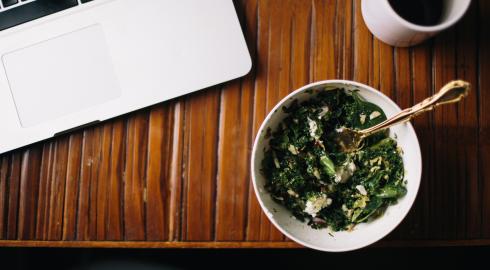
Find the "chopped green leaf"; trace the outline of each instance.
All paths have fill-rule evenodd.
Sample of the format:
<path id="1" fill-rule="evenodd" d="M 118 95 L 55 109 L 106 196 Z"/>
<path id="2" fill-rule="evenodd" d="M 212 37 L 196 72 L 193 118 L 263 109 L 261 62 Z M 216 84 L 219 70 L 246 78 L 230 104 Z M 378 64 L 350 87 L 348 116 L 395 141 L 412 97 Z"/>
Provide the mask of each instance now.
<path id="1" fill-rule="evenodd" d="M 266 135 L 269 139 L 269 147 L 265 150 L 261 170 L 266 179 L 265 189 L 270 192 L 274 201 L 283 205 L 292 212 L 292 216 L 301 221 L 305 221 L 314 229 L 329 227 L 334 231 L 343 230 L 351 230 L 355 225 L 380 216 L 384 210 L 406 194 L 406 184 L 404 180 L 404 169 L 401 150 L 394 139 L 389 137 L 388 131 L 374 134 L 364 140 L 363 148 L 352 153 L 341 152 L 335 141 L 336 129 L 343 127 L 358 129 L 368 128 L 386 119 L 386 115 L 379 106 L 365 101 L 356 91 L 348 91 L 341 89 L 312 92 L 311 98 L 301 103 L 297 100 L 293 100 L 290 106 L 282 108 L 286 116 L 275 130 L 267 130 Z"/>

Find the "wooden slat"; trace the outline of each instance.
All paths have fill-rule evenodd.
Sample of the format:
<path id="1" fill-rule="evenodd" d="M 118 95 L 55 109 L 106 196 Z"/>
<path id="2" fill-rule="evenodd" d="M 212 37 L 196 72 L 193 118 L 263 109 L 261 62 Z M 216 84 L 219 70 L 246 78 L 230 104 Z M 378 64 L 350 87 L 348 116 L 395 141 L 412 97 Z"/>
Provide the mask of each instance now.
<path id="1" fill-rule="evenodd" d="M 394 51 L 392 47 L 374 38 L 373 45 L 374 50 L 373 55 L 377 55 L 374 60 L 374 65 L 373 86 L 389 97 L 393 99 L 396 97 L 396 93 L 397 89 L 395 85 L 395 81 L 396 75 L 395 76 L 394 57 Z"/>
<path id="2" fill-rule="evenodd" d="M 446 239 L 452 237 L 459 237 L 459 233 L 464 232 L 464 225 L 465 219 L 463 211 L 465 207 L 459 202 L 464 193 L 458 191 L 458 183 L 461 178 L 458 162 L 460 155 L 461 157 L 460 149 L 457 144 L 460 140 L 458 132 L 458 113 L 456 105 L 438 107 L 435 112 L 435 142 L 433 151 L 438 154 L 434 155 L 435 165 L 435 178 L 432 182 L 432 191 L 433 209 L 440 209 L 434 213 L 434 221 L 432 225 L 431 235 L 437 238 Z M 456 76 L 455 59 L 456 54 L 455 47 L 455 41 L 456 37 L 454 31 L 440 33 L 436 38 L 434 45 L 434 57 L 433 61 L 434 83 L 434 87 L 436 91 Z"/>
<path id="3" fill-rule="evenodd" d="M 181 239 L 182 231 L 182 202 L 183 174 L 182 176 L 183 168 L 183 154 L 184 150 L 183 143 L 184 145 L 183 135 L 184 131 L 182 127 L 184 127 L 185 105 L 182 98 L 175 102 L 173 113 L 173 139 L 170 143 L 171 143 L 172 154 L 171 158 L 168 190 L 170 201 L 168 207 L 168 239 L 171 241 L 176 241 Z"/>
<path id="4" fill-rule="evenodd" d="M 48 240 L 62 240 L 63 215 L 63 211 L 65 192 L 66 175 L 67 169 L 68 147 L 68 137 L 65 136 L 56 142 L 56 144 L 54 148 L 53 163 L 51 174 L 48 179 L 51 183 L 47 195 L 49 197 L 49 201 L 47 205 L 48 209 L 47 226 L 48 226 L 47 235 Z"/>
<path id="5" fill-rule="evenodd" d="M 395 84 L 394 88 L 395 92 L 395 100 L 398 106 L 403 109 L 412 106 L 412 94 L 411 69 L 411 48 L 396 48 L 394 53 L 395 63 Z"/>
<path id="6" fill-rule="evenodd" d="M 112 229 L 107 227 L 109 198 L 109 194 L 110 182 L 107 180 L 110 179 L 110 168 L 111 164 L 112 130 L 113 132 L 112 124 L 107 123 L 102 126 L 100 141 L 100 157 L 99 166 L 96 183 L 94 183 L 96 187 L 96 240 L 102 240 L 107 239 L 107 233 Z"/>
<path id="7" fill-rule="evenodd" d="M 233 240 L 244 240 L 248 238 L 247 234 L 250 228 L 250 222 L 256 221 L 255 217 L 261 214 L 254 196 L 253 188 L 250 181 L 249 162 L 253 129 L 253 118 L 255 91 L 254 82 L 258 66 L 254 63 L 251 72 L 241 80 L 225 86 L 221 94 L 220 115 L 220 130 L 218 148 L 218 162 L 216 208 L 216 240 L 220 241 Z M 237 11 L 242 22 L 242 26 L 252 59 L 257 59 L 257 34 L 259 10 L 257 1 L 247 1 L 242 3 L 242 8 Z M 240 157 L 240 160 L 225 158 L 228 156 Z M 256 210 L 256 214 L 250 214 L 248 210 Z M 256 226 L 261 223 L 254 223 Z M 254 207 L 249 207 L 251 203 Z"/>
<path id="8" fill-rule="evenodd" d="M 263 213 L 254 194 L 249 173 L 251 148 L 259 126 L 278 101 L 292 91 L 312 81 L 338 78 L 353 79 L 370 85 L 392 98 L 401 107 L 407 107 L 432 94 L 448 81 L 457 78 L 469 80 L 473 87 L 472 93 L 460 104 L 442 107 L 433 112 L 419 116 L 413 122 L 420 142 L 423 158 L 423 173 L 420 191 L 414 206 L 402 224 L 383 241 L 375 246 L 472 245 L 488 244 L 490 240 L 490 171 L 486 165 L 490 159 L 489 105 L 490 69 L 488 1 L 474 1 L 464 19 L 454 27 L 419 45 L 409 48 L 394 48 L 374 38 L 364 23 L 360 9 L 361 1 L 315 0 L 235 0 L 235 4 L 252 58 L 253 68 L 245 77 L 108 121 L 87 129 L 0 155 L 0 246 L 142 247 L 197 248 L 298 247 L 278 231 Z"/>
<path id="9" fill-rule="evenodd" d="M 96 190 L 96 181 L 100 158 L 100 141 L 101 127 L 97 127 L 86 130 L 83 135 L 83 141 L 82 143 L 80 173 L 78 202 L 77 211 L 76 240 L 96 240 L 96 201 L 97 197 Z"/>
<path id="10" fill-rule="evenodd" d="M 18 239 L 35 239 L 35 233 L 37 202 L 36 198 L 39 188 L 39 177 L 41 149 L 42 149 L 40 144 L 25 151 L 22 156 L 22 163 L 20 183 L 20 193 L 18 229 Z"/>
<path id="11" fill-rule="evenodd" d="M 169 220 L 170 216 L 169 209 L 171 202 L 170 192 L 172 191 L 171 174 L 173 142 L 174 110 L 175 103 L 165 107 L 158 107 L 151 110 L 149 122 L 148 164 L 147 171 L 147 186 L 146 223 L 147 239 L 155 241 L 160 240 L 169 240 Z"/>
<path id="12" fill-rule="evenodd" d="M 315 5 L 322 7 L 322 3 L 315 3 L 310 7 L 309 2 L 288 2 L 289 6 L 294 4 L 294 8 L 286 9 L 278 8 L 285 2 L 275 1 L 270 7 L 259 2 L 259 14 L 264 14 L 262 19 L 259 23 L 257 47 L 258 60 L 260 64 L 262 55 L 267 55 L 267 62 L 264 62 L 264 68 L 257 71 L 256 80 L 256 93 L 254 111 L 254 118 L 264 118 L 266 112 L 270 111 L 278 100 L 306 82 L 313 71 L 308 67 L 310 63 L 322 61 L 321 57 L 317 60 L 309 56 L 310 52 L 314 50 L 324 51 L 324 45 L 314 48 L 311 41 L 314 37 L 314 31 L 324 31 L 313 27 L 314 23 L 320 25 L 321 18 L 316 17 Z M 253 192 L 249 192 L 250 196 L 249 214 L 248 239 L 275 240 L 283 238 L 270 223 L 262 212 L 256 213 L 261 210 L 256 202 Z M 319 70 L 315 72 L 319 74 L 324 73 L 324 69 L 318 64 Z M 265 104 L 260 101 L 265 98 Z M 258 127 L 254 127 L 255 134 Z M 333 56 L 333 46 L 331 52 Z M 266 93 L 260 92 L 265 90 Z"/>
<path id="13" fill-rule="evenodd" d="M 79 191 L 79 187 L 81 156 L 83 133 L 78 132 L 71 135 L 69 141 L 69 148 L 67 160 L 67 167 L 65 191 L 63 230 L 63 240 L 76 240 L 77 211 L 77 206 Z"/>
<path id="14" fill-rule="evenodd" d="M 144 240 L 146 236 L 145 233 L 145 207 L 147 195 L 146 185 L 145 181 L 148 140 L 148 112 L 142 111 L 129 118 L 127 125 L 125 169 L 124 174 L 124 234 L 126 240 Z"/>
<path id="15" fill-rule="evenodd" d="M 412 96 L 411 67 L 411 50 L 408 48 L 396 48 L 393 55 L 394 61 L 394 88 L 392 92 L 395 101 L 402 109 L 410 107 L 412 104 Z M 415 234 L 415 228 L 413 227 L 415 224 L 413 215 L 409 214 L 401 225 L 393 232 L 391 236 L 397 239 L 401 239 L 413 237 Z M 410 173 L 409 167 L 406 173 Z"/>
<path id="16" fill-rule="evenodd" d="M 465 190 L 464 195 L 460 201 L 464 206 L 466 233 L 460 234 L 461 238 L 465 237 L 473 239 L 481 236 L 481 191 L 479 185 L 478 174 L 479 170 L 478 157 L 478 79 L 477 63 L 478 37 L 476 31 L 467 31 L 477 27 L 477 4 L 474 0 L 465 17 L 457 26 L 455 30 L 457 35 L 456 54 L 457 77 L 470 82 L 473 88 L 469 96 L 462 102 L 458 106 L 459 138 L 465 138 L 458 141 L 460 157 L 458 161 L 459 171 L 458 190 Z"/>
<path id="17" fill-rule="evenodd" d="M 361 4 L 361 0 L 354 0 L 353 26 L 356 31 L 354 33 L 354 39 L 353 44 L 354 49 L 353 56 L 354 54 L 353 75 L 354 80 L 362 83 L 369 84 L 374 80 L 373 57 L 373 38 L 366 25 L 364 24 L 360 8 Z"/>
<path id="18" fill-rule="evenodd" d="M 125 133 L 126 127 L 125 122 L 121 119 L 119 119 L 112 124 L 111 155 L 110 172 L 107 180 L 109 181 L 108 200 L 108 204 L 106 226 L 107 231 L 106 236 L 106 240 L 121 240 L 124 238 L 123 215 L 124 210 L 123 205 L 123 180 L 125 156 Z"/>
<path id="19" fill-rule="evenodd" d="M 20 189 L 19 191 L 20 184 L 21 162 L 21 152 L 16 152 L 12 154 L 10 162 L 10 168 L 8 176 L 8 188 L 9 192 L 8 201 L 6 227 L 6 239 L 16 239 L 17 237 L 18 208 L 19 203 Z"/>
<path id="20" fill-rule="evenodd" d="M 310 80 L 315 81 L 329 79 L 335 79 L 337 74 L 337 68 L 335 54 L 335 40 L 336 36 L 335 25 L 335 21 L 337 20 L 336 3 L 335 1 L 323 1 L 313 1 L 312 12 L 311 32 L 310 71 Z"/>
<path id="21" fill-rule="evenodd" d="M 490 238 L 490 185 L 489 181 L 490 177 L 490 166 L 488 166 L 490 159 L 490 93 L 488 89 L 490 89 L 490 52 L 488 48 L 490 48 L 490 36 L 487 34 L 490 30 L 490 19 L 488 15 L 490 11 L 490 1 L 479 0 L 478 4 L 479 8 L 477 24 L 479 28 L 478 35 L 478 53 L 477 57 L 478 61 L 478 87 L 475 92 L 478 97 L 479 134 L 478 138 L 479 176 L 479 185 L 482 191 L 480 197 L 482 201 L 482 236 L 486 238 Z"/>
<path id="22" fill-rule="evenodd" d="M 146 227 L 148 240 L 164 240 L 167 233 L 166 221 L 164 217 L 166 215 L 165 202 L 167 198 L 166 189 L 166 171 L 168 167 L 166 163 L 166 155 L 172 155 L 164 146 L 166 142 L 169 130 L 165 128 L 165 108 L 159 107 L 151 110 L 149 117 L 148 152 L 148 161 L 146 175 L 147 182 Z"/>
<path id="23" fill-rule="evenodd" d="M 0 239 L 6 239 L 7 224 L 8 202 L 8 197 L 9 193 L 8 186 L 7 181 L 8 183 L 9 157 L 4 155 L 1 159 L 0 168 Z"/>
<path id="24" fill-rule="evenodd" d="M 343 59 L 341 69 L 342 67 L 342 73 L 341 77 L 344 79 L 353 79 L 353 68 L 354 64 L 353 49 L 354 38 L 353 35 L 354 31 L 352 31 L 354 14 L 353 10 L 354 6 L 353 1 L 337 1 L 338 9 L 338 24 L 337 30 L 340 28 L 342 32 L 341 36 L 339 39 L 339 45 L 341 49 L 339 53 L 343 54 L 339 58 Z"/>
<path id="25" fill-rule="evenodd" d="M 267 107 L 270 103 L 269 98 L 269 91 L 267 91 L 268 83 L 268 71 L 270 66 L 268 52 L 270 36 L 270 21 L 271 7 L 264 1 L 257 1 L 256 13 L 257 19 L 257 30 L 256 51 L 254 62 L 257 68 L 255 76 L 255 95 L 253 111 L 253 137 L 254 139 L 262 121 L 265 117 L 267 112 Z M 272 229 L 274 239 L 281 239 L 281 235 L 277 233 L 265 215 L 261 210 L 254 193 L 253 188 L 249 187 L 249 194 L 248 215 L 247 226 L 247 240 L 254 241 L 272 238 L 270 233 Z"/>
<path id="26" fill-rule="evenodd" d="M 429 228 L 431 221 L 431 214 L 429 204 L 431 196 L 429 187 L 434 178 L 433 170 L 434 166 L 433 156 L 434 134 L 433 121 L 434 123 L 434 114 L 431 112 L 420 115 L 413 120 L 413 124 L 417 134 L 423 158 L 422 171 L 422 177 L 420 185 L 419 194 L 411 214 L 418 216 L 413 222 L 413 226 L 415 235 L 410 236 L 424 239 L 428 238 Z M 418 103 L 434 93 L 431 74 L 431 53 L 430 42 L 413 48 L 412 59 L 412 80 L 413 100 Z"/>
<path id="27" fill-rule="evenodd" d="M 240 240 L 244 239 L 245 233 L 245 221 L 248 189 L 250 176 L 249 169 L 249 155 L 242 154 L 249 152 L 251 125 L 251 113 L 246 117 L 243 112 L 251 112 L 250 106 L 252 105 L 253 93 L 253 89 L 249 89 L 241 88 L 240 81 L 223 88 L 221 100 L 220 129 L 219 153 L 218 154 L 219 160 L 218 167 L 216 212 L 216 240 L 221 241 Z M 239 160 L 227 158 L 227 156 L 240 157 Z"/>
<path id="28" fill-rule="evenodd" d="M 291 29 L 290 39 L 291 53 L 290 75 L 289 90 L 292 91 L 308 83 L 310 74 L 310 53 L 312 49 L 310 33 L 311 32 L 312 8 L 308 2 L 304 1 L 293 1 L 292 6 Z"/>
<path id="29" fill-rule="evenodd" d="M 270 112 L 278 101 L 288 94 L 291 90 L 288 85 L 289 81 L 291 39 L 291 22 L 290 18 L 292 13 L 292 9 L 282 9 L 281 6 L 286 2 L 277 0 L 268 3 L 268 17 L 263 19 L 269 20 L 268 36 L 269 42 L 267 51 L 268 59 L 268 67 L 266 72 L 267 80 L 266 89 L 257 89 L 257 91 L 267 91 L 266 102 L 266 112 Z M 266 219 L 262 219 L 260 230 L 260 240 L 279 240 L 283 239 L 283 235 Z"/>
<path id="30" fill-rule="evenodd" d="M 48 193 L 51 183 L 49 175 L 52 168 L 52 150 L 54 147 L 54 143 L 48 142 L 43 145 L 42 155 L 41 160 L 40 179 L 39 184 L 39 190 L 37 198 L 38 200 L 37 206 L 36 231 L 36 240 L 47 240 L 48 220 L 47 222 L 49 206 L 48 205 L 49 198 Z"/>
<path id="31" fill-rule="evenodd" d="M 183 240 L 210 240 L 214 238 L 215 215 L 216 172 L 218 131 L 219 89 L 214 88 L 200 93 L 194 94 L 192 99 L 186 100 L 186 114 L 185 118 L 188 137 L 187 142 L 188 142 L 187 155 L 185 158 L 185 166 L 184 179 L 186 183 L 184 210 L 185 219 Z"/>

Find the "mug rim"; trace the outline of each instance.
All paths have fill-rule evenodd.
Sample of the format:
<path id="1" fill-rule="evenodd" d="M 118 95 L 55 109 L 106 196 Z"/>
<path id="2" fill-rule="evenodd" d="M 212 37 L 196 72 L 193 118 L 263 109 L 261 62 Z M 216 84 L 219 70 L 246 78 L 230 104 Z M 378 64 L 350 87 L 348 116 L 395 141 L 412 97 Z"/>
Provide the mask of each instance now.
<path id="1" fill-rule="evenodd" d="M 466 1 L 463 6 L 456 15 L 442 23 L 436 25 L 430 26 L 424 26 L 413 23 L 405 19 L 398 14 L 392 7 L 388 0 L 385 0 L 381 2 L 387 9 L 394 18 L 400 23 L 406 27 L 413 30 L 421 32 L 431 32 L 440 31 L 449 28 L 461 19 L 468 9 L 471 3 L 471 0 L 456 0 L 459 1 Z"/>

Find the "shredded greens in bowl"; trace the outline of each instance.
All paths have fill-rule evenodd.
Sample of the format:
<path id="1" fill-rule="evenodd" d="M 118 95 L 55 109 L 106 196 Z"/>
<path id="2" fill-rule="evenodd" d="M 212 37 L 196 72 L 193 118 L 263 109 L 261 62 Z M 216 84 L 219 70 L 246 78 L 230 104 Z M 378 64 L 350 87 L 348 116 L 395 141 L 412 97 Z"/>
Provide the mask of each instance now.
<path id="1" fill-rule="evenodd" d="M 336 89 L 314 93 L 311 98 L 300 103 L 295 99 L 289 107 L 283 107 L 286 117 L 274 131 L 268 129 L 266 136 L 270 136 L 269 147 L 265 152 L 262 162 L 262 172 L 266 179 L 265 187 L 275 201 L 285 206 L 297 219 L 307 222 L 314 229 L 329 227 L 332 231 L 350 230 L 357 224 L 376 218 L 383 214 L 387 207 L 395 203 L 406 194 L 406 183 L 404 179 L 404 169 L 401 150 L 394 139 L 390 137 L 388 131 L 376 133 L 365 139 L 361 148 L 353 152 L 343 153 L 335 142 L 336 130 L 343 127 L 362 129 L 378 124 L 386 119 L 386 115 L 380 107 L 363 99 L 357 92 L 340 89 Z"/>

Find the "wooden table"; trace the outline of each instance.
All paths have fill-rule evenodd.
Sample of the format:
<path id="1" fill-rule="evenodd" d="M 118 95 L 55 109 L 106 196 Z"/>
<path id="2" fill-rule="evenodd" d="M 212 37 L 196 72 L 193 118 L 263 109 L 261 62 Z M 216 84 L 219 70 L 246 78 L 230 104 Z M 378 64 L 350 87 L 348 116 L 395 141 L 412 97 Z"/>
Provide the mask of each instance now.
<path id="1" fill-rule="evenodd" d="M 277 101 L 296 88 L 313 81 L 338 78 L 354 80 L 373 86 L 391 97 L 402 107 L 407 107 L 429 95 L 449 80 L 456 78 L 468 80 L 473 86 L 473 92 L 459 105 L 441 107 L 436 112 L 422 115 L 414 121 L 423 154 L 423 180 L 415 205 L 402 224 L 378 245 L 387 246 L 416 245 L 490 245 L 490 0 L 474 1 L 466 16 L 456 27 L 419 46 L 408 48 L 393 48 L 382 43 L 372 36 L 364 24 L 360 10 L 360 1 L 264 1 L 245 0 L 235 2 L 254 63 L 254 69 L 245 77 L 123 116 L 99 125 L 0 155 L 0 246 L 115 247 L 297 247 L 274 228 L 262 213 L 251 186 L 249 164 L 252 141 L 261 122 Z"/>

